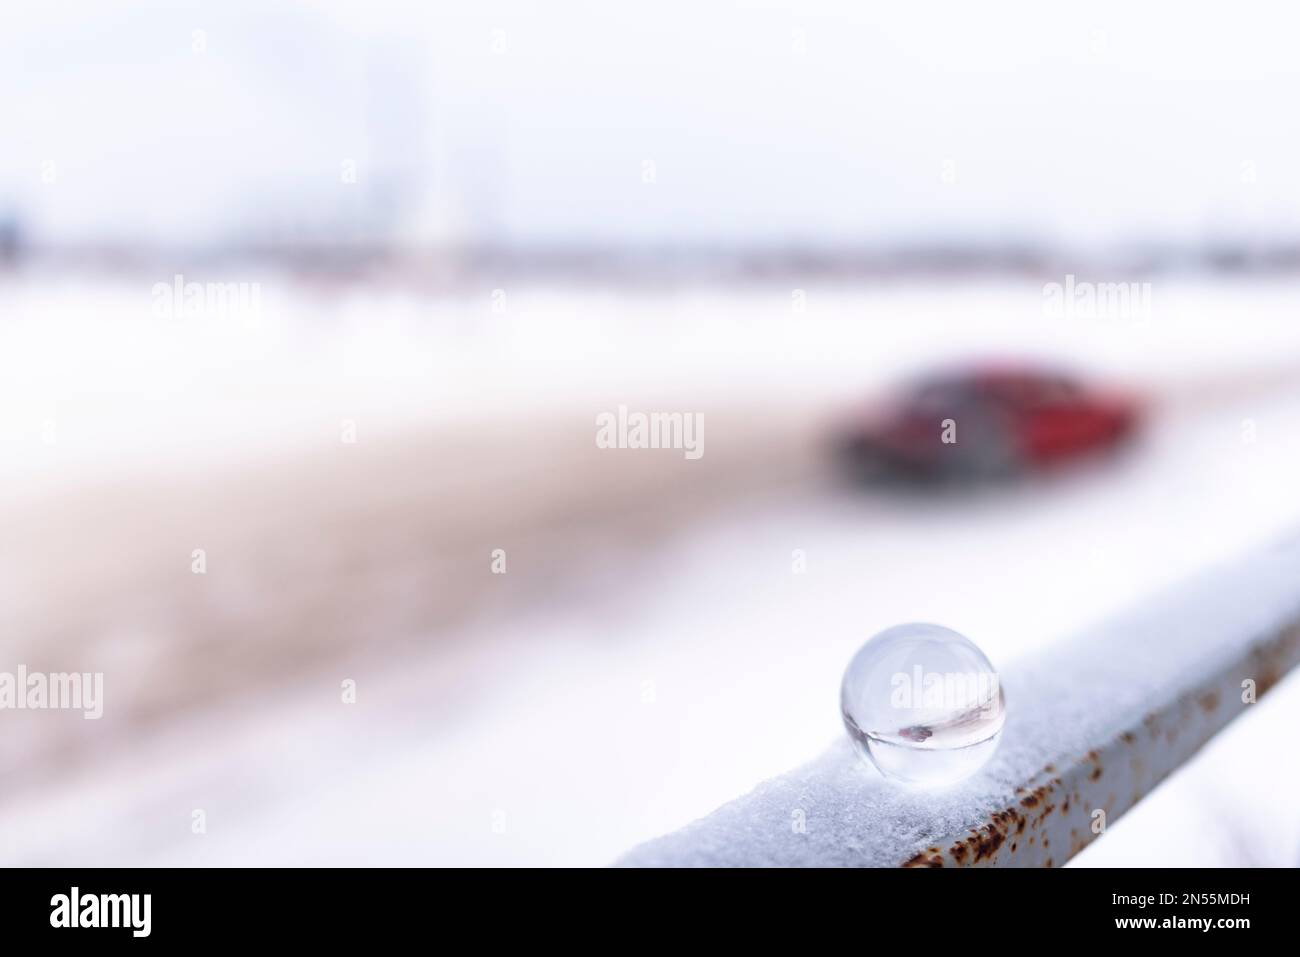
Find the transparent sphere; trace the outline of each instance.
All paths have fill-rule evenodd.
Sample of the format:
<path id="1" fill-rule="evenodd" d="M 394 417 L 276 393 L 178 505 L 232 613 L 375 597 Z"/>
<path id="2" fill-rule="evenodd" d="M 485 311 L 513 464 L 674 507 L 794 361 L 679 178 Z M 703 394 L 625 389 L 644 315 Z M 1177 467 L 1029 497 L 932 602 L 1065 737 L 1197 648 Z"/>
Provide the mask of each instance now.
<path id="1" fill-rule="evenodd" d="M 887 778 L 918 785 L 941 786 L 961 780 L 979 769 L 996 749 L 1005 721 L 1005 700 L 998 677 L 989 660 L 973 642 L 953 630 L 931 624 L 914 623 L 892 627 L 870 638 L 854 656 L 845 671 L 840 694 L 843 721 L 860 754 Z"/>

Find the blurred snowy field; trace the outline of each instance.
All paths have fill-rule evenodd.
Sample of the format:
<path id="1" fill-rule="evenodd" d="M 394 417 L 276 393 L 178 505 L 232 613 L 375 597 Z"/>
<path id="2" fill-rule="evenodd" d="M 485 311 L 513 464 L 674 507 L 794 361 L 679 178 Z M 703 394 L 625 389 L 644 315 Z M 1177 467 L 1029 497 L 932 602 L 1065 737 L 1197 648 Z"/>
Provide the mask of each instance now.
<path id="1" fill-rule="evenodd" d="M 155 284 L 172 284 L 171 273 L 115 281 L 34 270 L 0 280 L 0 437 L 5 474 L 81 482 L 99 470 L 192 460 L 245 459 L 251 452 L 334 439 L 339 417 L 352 416 L 372 429 L 394 433 L 415 422 L 472 420 L 529 408 L 642 396 L 693 401 L 753 395 L 777 403 L 807 400 L 852 401 L 913 368 L 981 356 L 1034 357 L 1195 397 L 1223 380 L 1237 392 L 1257 384 L 1262 372 L 1300 367 L 1300 332 L 1293 319 L 1297 283 L 1265 280 L 1208 281 L 1156 277 L 1149 318 L 1062 319 L 1050 316 L 1041 281 L 897 282 L 865 287 L 769 284 L 746 289 L 683 287 L 663 291 L 534 285 L 473 289 L 435 297 L 421 296 L 377 282 L 312 286 L 273 272 L 239 269 L 186 278 L 258 284 L 260 307 L 255 313 L 233 310 L 163 319 L 153 314 Z M 58 443 L 43 441 L 42 424 L 58 421 Z"/>
<path id="2" fill-rule="evenodd" d="M 122 727 L 108 749 L 0 798 L 0 859 L 9 864 L 357 863 L 598 865 L 817 755 L 841 730 L 836 698 L 842 667 L 873 632 L 906 620 L 933 620 L 967 633 L 997 662 L 1025 655 L 1200 568 L 1261 546 L 1300 526 L 1300 382 L 1277 374 L 1300 360 L 1299 283 L 1155 279 L 1149 319 L 1049 319 L 1039 281 L 808 287 L 803 311 L 795 311 L 789 287 L 687 288 L 658 293 L 547 286 L 511 288 L 502 313 L 487 288 L 436 298 L 361 288 L 312 289 L 266 273 L 259 316 L 162 319 L 149 313 L 151 283 L 14 275 L 0 282 L 0 473 L 7 502 L 81 495 L 100 477 L 237 468 L 336 441 L 340 418 L 355 418 L 364 434 L 398 435 L 431 422 L 509 421 L 513 409 L 591 409 L 573 428 L 594 430 L 595 413 L 627 400 L 683 409 L 738 395 L 826 408 L 828 414 L 913 368 L 980 355 L 1040 357 L 1150 390 L 1156 410 L 1145 437 L 1118 462 L 975 497 L 883 497 L 822 482 L 719 509 L 651 547 L 630 539 L 593 569 L 577 561 L 567 582 L 520 614 L 475 622 L 394 656 L 355 651 L 358 705 L 340 708 L 335 679 L 289 670 L 266 691 L 181 715 L 146 736 Z M 1300 755 L 1287 734 L 1300 721 L 1300 687 L 1288 681 L 1083 855 L 1079 863 L 1296 864 L 1300 857 Z M 206 809 L 208 833 L 190 834 L 191 808 Z M 509 584 L 527 588 L 527 569 L 510 570 Z"/>

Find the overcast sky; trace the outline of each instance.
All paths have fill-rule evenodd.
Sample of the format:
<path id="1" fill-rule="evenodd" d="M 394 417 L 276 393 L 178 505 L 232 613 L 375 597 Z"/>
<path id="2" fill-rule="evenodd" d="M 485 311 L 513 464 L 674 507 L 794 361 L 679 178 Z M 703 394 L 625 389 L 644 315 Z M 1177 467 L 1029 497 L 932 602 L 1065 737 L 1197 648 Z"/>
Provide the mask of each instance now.
<path id="1" fill-rule="evenodd" d="M 814 243 L 1034 239 L 1080 244 L 1138 240 L 1300 236 L 1300 134 L 1294 121 L 1300 64 L 1293 51 L 1297 15 L 1275 4 L 1141 5 L 1106 0 L 1064 8 L 1035 2 L 798 3 L 667 0 L 638 4 L 568 0 L 405 4 L 332 0 L 98 3 L 58 1 L 0 11 L 0 214 L 17 215 L 34 238 L 50 242 L 104 239 L 211 242 L 371 232 L 405 241 Z"/>

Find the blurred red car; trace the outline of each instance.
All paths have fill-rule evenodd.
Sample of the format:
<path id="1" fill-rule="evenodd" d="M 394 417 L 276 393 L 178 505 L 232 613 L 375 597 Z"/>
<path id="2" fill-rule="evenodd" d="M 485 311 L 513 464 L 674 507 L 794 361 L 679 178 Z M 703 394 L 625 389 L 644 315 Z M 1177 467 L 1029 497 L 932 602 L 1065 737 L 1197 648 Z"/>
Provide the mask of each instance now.
<path id="1" fill-rule="evenodd" d="M 1089 455 L 1113 451 L 1136 430 L 1142 408 L 1136 396 L 1090 388 L 1068 375 L 1036 369 L 1009 367 L 988 367 L 919 380 L 891 405 L 848 422 L 839 438 L 838 452 L 850 472 L 860 478 L 963 479 L 999 479 L 1032 472 Z"/>

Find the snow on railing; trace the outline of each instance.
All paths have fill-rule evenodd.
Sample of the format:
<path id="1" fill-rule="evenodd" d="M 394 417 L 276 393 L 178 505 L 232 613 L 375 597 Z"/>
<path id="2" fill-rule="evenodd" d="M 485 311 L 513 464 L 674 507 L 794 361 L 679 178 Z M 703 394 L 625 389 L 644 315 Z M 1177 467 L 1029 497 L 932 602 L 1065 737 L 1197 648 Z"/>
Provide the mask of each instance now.
<path id="1" fill-rule="evenodd" d="M 1059 866 L 1072 857 L 1270 688 L 1300 659 L 1300 541 L 1293 540 L 1197 578 L 1030 660 L 1017 661 L 1000 673 L 1009 713 L 999 750 L 978 774 L 953 788 L 937 791 L 910 790 L 886 781 L 857 758 L 846 737 L 812 763 L 769 781 L 691 825 L 637 847 L 618 862 L 630 866 Z"/>

